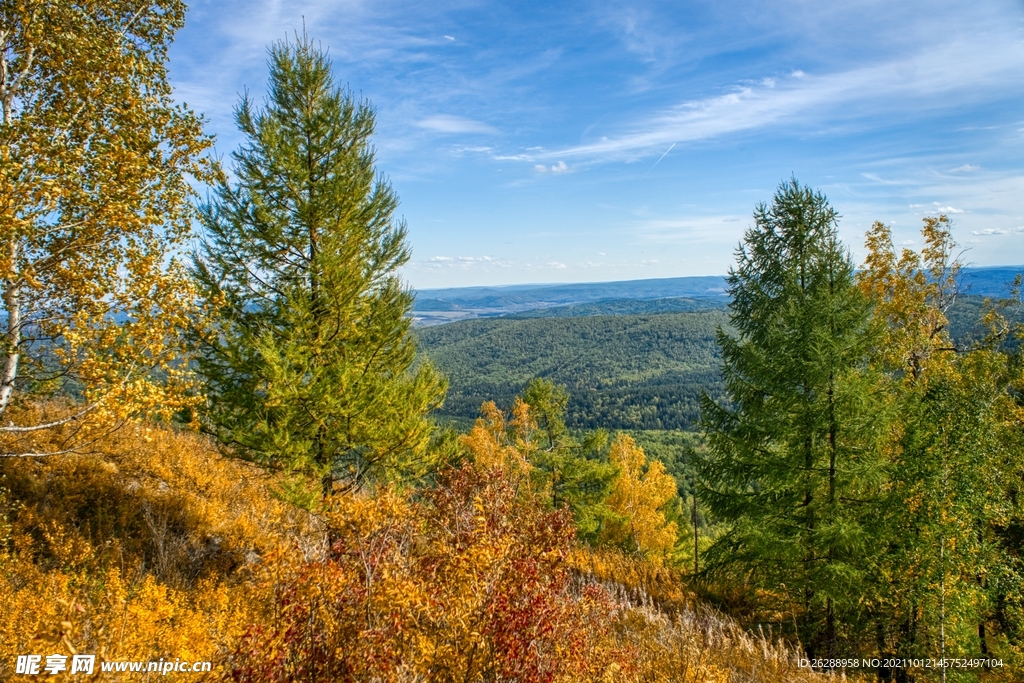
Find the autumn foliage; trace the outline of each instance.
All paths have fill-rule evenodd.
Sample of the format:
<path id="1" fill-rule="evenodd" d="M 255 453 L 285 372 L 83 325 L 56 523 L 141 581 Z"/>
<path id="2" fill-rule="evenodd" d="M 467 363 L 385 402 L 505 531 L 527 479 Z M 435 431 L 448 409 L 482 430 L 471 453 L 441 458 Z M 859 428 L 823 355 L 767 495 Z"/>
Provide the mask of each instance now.
<path id="1" fill-rule="evenodd" d="M 794 651 L 765 636 L 749 635 L 729 620 L 693 603 L 675 573 L 614 549 L 595 551 L 579 543 L 569 512 L 549 509 L 501 467 L 478 463 L 467 450 L 462 466 L 442 472 L 432 486 L 414 493 L 390 488 L 336 497 L 330 508 L 312 515 L 274 497 L 275 479 L 253 465 L 222 457 L 205 438 L 164 428 L 140 428 L 119 433 L 98 455 L 3 463 L 3 545 L 0 554 L 0 677 L 11 675 L 15 655 L 28 652 L 96 653 L 103 660 L 174 658 L 214 661 L 213 678 L 240 681 L 450 681 L 728 681 L 742 672 L 751 681 L 817 680 L 796 666 Z"/>
<path id="2" fill-rule="evenodd" d="M 178 0 L 79 2 L 18 1 L 0 4 L 0 293 L 2 313 L 0 411 L 5 416 L 2 431 L 14 435 L 72 421 L 78 428 L 56 444 L 59 452 L 86 451 L 91 443 L 126 420 L 144 416 L 167 416 L 197 403 L 194 378 L 184 369 L 184 332 L 196 320 L 195 287 L 179 261 L 190 240 L 195 182 L 209 182 L 218 172 L 206 154 L 213 141 L 203 133 L 201 116 L 174 101 L 167 77 L 166 50 L 185 17 L 186 5 Z M 70 395 L 82 401 L 49 403 L 49 421 L 35 424 L 30 419 L 39 400 Z M 7 439 L 4 455 L 29 453 L 29 443 Z"/>
<path id="3" fill-rule="evenodd" d="M 374 497 L 345 497 L 325 516 L 335 538 L 325 559 L 311 562 L 286 562 L 272 568 L 270 603 L 275 605 L 274 627 L 255 626 L 229 660 L 235 681 L 338 680 L 492 680 L 543 681 L 571 680 L 596 676 L 609 665 L 617 651 L 602 652 L 598 646 L 609 603 L 598 588 L 574 594 L 567 558 L 573 546 L 574 530 L 565 511 L 546 512 L 518 497 L 514 488 L 495 470 L 479 470 L 469 465 L 449 472 L 419 500 L 412 501 L 386 489 Z"/>

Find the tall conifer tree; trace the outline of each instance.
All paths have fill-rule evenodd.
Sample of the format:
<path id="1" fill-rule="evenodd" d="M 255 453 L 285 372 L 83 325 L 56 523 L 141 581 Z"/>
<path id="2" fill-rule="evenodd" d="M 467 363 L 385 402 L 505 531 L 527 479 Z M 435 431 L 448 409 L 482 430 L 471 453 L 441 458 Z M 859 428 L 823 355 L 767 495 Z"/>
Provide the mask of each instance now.
<path id="1" fill-rule="evenodd" d="M 374 109 L 335 85 L 329 59 L 305 35 L 294 43 L 280 43 L 270 48 L 270 85 L 267 106 L 260 110 L 245 96 L 236 110 L 236 122 L 247 140 L 233 156 L 235 183 L 223 182 L 201 213 L 207 237 L 195 261 L 195 272 L 215 321 L 202 340 L 199 367 L 209 386 L 208 427 L 225 442 L 256 462 L 319 479 L 326 497 L 339 479 L 351 485 L 422 456 L 430 433 L 426 413 L 442 401 L 446 383 L 428 364 L 414 366 L 415 347 L 407 315 L 413 300 L 396 271 L 408 258 L 405 224 L 393 216 L 399 200 L 388 182 L 376 173 L 369 138 L 374 130 Z"/>
<path id="2" fill-rule="evenodd" d="M 760 205 L 737 253 L 737 264 L 728 277 L 731 317 L 737 336 L 718 333 L 724 361 L 723 374 L 731 404 L 723 407 L 704 397 L 701 422 L 708 441 L 708 453 L 699 464 L 704 500 L 731 529 L 707 554 L 708 570 L 742 582 L 758 592 L 768 610 L 789 615 L 800 627 L 799 637 L 810 653 L 825 656 L 837 654 L 845 620 L 852 619 L 868 539 L 864 524 L 879 470 L 871 443 L 871 410 L 862 370 L 869 339 L 870 308 L 867 299 L 855 286 L 853 265 L 837 234 L 837 215 L 822 195 L 792 181 L 781 185 L 771 205 Z"/>
<path id="3" fill-rule="evenodd" d="M 530 414 L 537 424 L 537 448 L 531 455 L 532 475 L 538 488 L 549 492 L 551 505 L 556 509 L 567 505 L 573 512 L 578 530 L 583 538 L 594 538 L 609 510 L 601 502 L 609 492 L 615 472 L 613 467 L 599 458 L 598 454 L 607 442 L 607 433 L 602 430 L 593 431 L 580 441 L 571 435 L 564 421 L 569 395 L 564 387 L 542 378 L 534 378 L 525 389 L 523 399 L 530 409 Z"/>

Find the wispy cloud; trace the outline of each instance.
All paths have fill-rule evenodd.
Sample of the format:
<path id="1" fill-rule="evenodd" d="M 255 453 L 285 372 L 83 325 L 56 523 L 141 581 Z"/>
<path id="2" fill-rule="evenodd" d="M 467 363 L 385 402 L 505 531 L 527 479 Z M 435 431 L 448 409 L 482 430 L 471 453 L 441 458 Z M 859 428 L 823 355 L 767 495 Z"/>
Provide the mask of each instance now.
<path id="1" fill-rule="evenodd" d="M 351 0 L 192 0 L 186 26 L 175 39 L 169 62 L 176 98 L 205 113 L 222 155 L 241 142 L 230 113 L 242 91 L 262 103 L 267 81 L 266 46 L 304 28 L 330 52 L 338 81 L 377 107 L 376 162 L 400 193 L 416 256 L 408 267 L 420 281 L 440 284 L 580 279 L 583 267 L 597 279 L 725 272 L 755 202 L 769 199 L 778 180 L 792 174 L 823 189 L 843 216 L 840 229 L 855 252 L 872 220 L 892 221 L 895 239 L 917 238 L 921 216 L 946 212 L 979 264 L 1023 261 L 1024 177 L 1020 161 L 1022 91 L 1014 85 L 1024 82 L 1024 14 L 1017 0 L 914 0 L 906 4 L 872 0 L 825 3 L 790 0 L 687 4 L 605 0 L 579 5 L 520 5 L 483 0 L 443 0 L 439 3 Z M 544 243 L 545 253 L 531 254 L 507 236 L 521 230 Z M 639 162 L 629 170 L 613 162 Z M 646 170 L 653 181 L 637 183 Z"/>
<path id="2" fill-rule="evenodd" d="M 991 97 L 991 90 L 1005 87 L 1005 83 L 1024 78 L 1024 54 L 1012 40 L 993 44 L 990 53 L 979 51 L 976 45 L 961 42 L 923 51 L 911 57 L 835 73 L 814 75 L 798 71 L 757 85 L 740 85 L 723 94 L 685 102 L 628 126 L 624 131 L 585 144 L 539 152 L 528 156 L 538 160 L 562 157 L 590 157 L 604 159 L 633 158 L 660 152 L 669 144 L 715 138 L 727 134 L 786 124 L 832 121 L 904 110 L 913 102 L 912 110 L 927 109 L 931 100 L 947 100 L 953 92 L 963 101 Z"/>
<path id="3" fill-rule="evenodd" d="M 653 218 L 634 222 L 631 227 L 632 232 L 646 241 L 664 243 L 719 243 L 734 246 L 743 234 L 744 227 L 740 217 L 732 215 Z"/>
<path id="4" fill-rule="evenodd" d="M 542 164 L 538 164 L 534 166 L 534 171 L 540 173 L 565 173 L 570 170 L 569 166 L 563 161 L 559 161 L 558 163 L 549 167 Z"/>
<path id="5" fill-rule="evenodd" d="M 459 116 L 439 114 L 422 119 L 414 123 L 417 127 L 444 134 L 497 134 L 498 130 L 488 124 Z"/>
<path id="6" fill-rule="evenodd" d="M 421 270 L 429 272 L 441 272 L 445 271 L 462 272 L 527 271 L 536 272 L 566 271 L 570 269 L 569 265 L 561 261 L 555 260 L 538 259 L 533 261 L 494 258 L 490 256 L 462 256 L 458 257 L 434 257 L 425 260 L 413 261 L 405 267 L 414 270 Z M 575 263 L 572 267 L 584 267 L 584 264 Z M 585 265 L 592 267 L 602 265 L 590 263 Z"/>

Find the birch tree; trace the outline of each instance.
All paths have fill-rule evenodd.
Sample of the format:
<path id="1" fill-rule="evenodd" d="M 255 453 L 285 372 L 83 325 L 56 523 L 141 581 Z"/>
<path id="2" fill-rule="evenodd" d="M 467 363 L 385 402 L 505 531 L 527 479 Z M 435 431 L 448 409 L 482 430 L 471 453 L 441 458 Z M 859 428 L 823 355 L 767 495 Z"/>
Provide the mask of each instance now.
<path id="1" fill-rule="evenodd" d="M 167 415 L 189 403 L 190 383 L 177 362 L 182 350 L 182 332 L 192 313 L 193 295 L 186 272 L 173 257 L 190 232 L 190 176 L 208 180 L 214 168 L 200 157 L 211 141 L 202 133 L 200 117 L 174 102 L 165 67 L 168 44 L 185 19 L 185 4 L 177 0 L 85 0 L 71 3 L 39 0 L 0 0 L 0 286 L 3 304 L 0 403 L 5 456 L 77 451 L 122 421 L 155 412 Z M 36 450 L 38 432 L 58 431 L 43 451 Z"/>

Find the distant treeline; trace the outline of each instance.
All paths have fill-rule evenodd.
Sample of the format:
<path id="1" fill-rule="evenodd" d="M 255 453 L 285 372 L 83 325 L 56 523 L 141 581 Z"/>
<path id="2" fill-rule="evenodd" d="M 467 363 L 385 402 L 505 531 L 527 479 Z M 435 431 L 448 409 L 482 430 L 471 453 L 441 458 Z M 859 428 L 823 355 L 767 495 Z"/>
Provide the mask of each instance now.
<path id="1" fill-rule="evenodd" d="M 692 298 L 678 297 L 651 299 L 615 299 L 586 303 L 535 309 L 514 314 L 514 317 L 527 318 L 595 316 L 600 315 L 634 315 L 664 313 L 679 313 L 715 309 L 724 310 L 728 302 L 728 298 L 720 296 L 716 297 Z"/>
<path id="2" fill-rule="evenodd" d="M 661 299 L 601 302 L 537 310 L 511 317 L 470 320 L 416 330 L 421 349 L 450 380 L 450 388 L 440 415 L 469 421 L 478 415 L 481 403 L 490 399 L 507 408 L 533 377 L 542 377 L 567 387 L 570 393 L 567 422 L 571 427 L 643 430 L 694 430 L 698 418 L 700 395 L 705 391 L 716 401 L 724 398 L 719 373 L 720 357 L 715 335 L 718 326 L 728 327 L 725 310 L 718 308 L 679 313 L 596 315 L 592 312 L 663 310 L 665 306 L 721 305 L 714 300 Z M 960 345 L 968 345 L 984 333 L 979 323 L 984 297 L 970 295 L 960 297 L 949 313 L 952 336 Z"/>
<path id="3" fill-rule="evenodd" d="M 566 422 L 574 428 L 645 429 L 684 429 L 696 423 L 702 390 L 721 399 L 718 374 L 720 360 L 715 340 L 716 328 L 727 325 L 727 317 L 721 309 L 687 313 L 526 319 L 506 318 L 473 320 L 417 330 L 421 349 L 451 380 L 442 415 L 475 418 L 483 402 L 490 399 L 507 406 L 535 376 L 566 386 L 571 394 Z"/>

